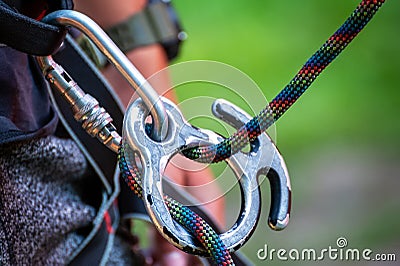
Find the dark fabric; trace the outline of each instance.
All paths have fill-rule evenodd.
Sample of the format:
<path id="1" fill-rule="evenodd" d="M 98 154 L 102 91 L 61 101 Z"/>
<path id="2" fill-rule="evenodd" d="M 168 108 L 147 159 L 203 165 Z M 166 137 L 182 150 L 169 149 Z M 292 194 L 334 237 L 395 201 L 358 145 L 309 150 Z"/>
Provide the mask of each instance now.
<path id="1" fill-rule="evenodd" d="M 10 7 L 19 11 L 25 15 L 30 15 L 31 18 L 37 18 L 38 16 L 33 13 L 33 9 L 38 13 L 42 13 L 42 11 L 46 11 L 47 14 L 56 10 L 67 9 L 73 9 L 73 0 L 53 0 L 49 1 L 45 0 L 32 0 L 28 1 L 24 0 L 1 0 L 5 3 Z"/>
<path id="2" fill-rule="evenodd" d="M 114 233 L 117 228 L 119 217 L 116 205 L 110 206 L 104 215 L 104 205 L 117 196 L 117 187 L 108 200 L 104 202 L 105 191 L 99 178 L 88 168 L 84 156 L 72 140 L 58 138 L 52 135 L 59 133 L 58 117 L 53 110 L 47 90 L 47 85 L 34 59 L 21 51 L 37 54 L 49 54 L 56 50 L 55 46 L 49 50 L 34 50 L 43 48 L 40 43 L 50 43 L 54 40 L 47 39 L 42 28 L 37 31 L 38 22 L 18 14 L 11 10 L 0 1 L 0 265 L 66 265 L 77 255 L 85 265 L 98 265 L 100 261 L 109 265 L 137 265 L 137 260 L 128 244 Z M 63 8 L 72 8 L 70 0 L 49 1 L 48 10 Z M 7 0 L 16 7 L 28 3 L 27 1 Z M 46 30 L 56 27 L 45 26 Z M 1 43 L 17 48 L 18 51 Z M 97 233 L 97 225 L 102 225 Z M 86 251 L 96 249 L 94 253 Z M 98 197 L 103 191 L 103 198 Z M 28 39 L 20 39 L 23 35 Z M 96 141 L 97 146 L 102 146 Z"/>
<path id="3" fill-rule="evenodd" d="M 57 10 L 66 9 L 73 9 L 73 4 L 72 0 L 53 0 L 49 1 L 45 0 L 1 0 L 6 4 L 12 9 L 17 11 L 22 14 L 34 19 L 39 20 L 47 14 Z"/>
<path id="4" fill-rule="evenodd" d="M 0 47 L 0 144 L 18 141 L 50 135 L 55 131 L 57 123 L 57 117 L 51 107 L 46 87 L 45 81 L 32 58 L 9 47 Z"/>
<path id="5" fill-rule="evenodd" d="M 95 215 L 95 209 L 83 202 L 80 196 L 81 190 L 80 184 L 86 168 L 86 161 L 75 144 L 69 140 L 63 140 L 52 137 L 0 145 L 0 265 L 63 265 L 85 237 L 75 230 L 90 225 Z"/>
<path id="6" fill-rule="evenodd" d="M 52 0 L 53 1 L 49 1 L 49 4 L 50 10 L 67 9 L 73 9 L 74 6 L 73 1 L 74 0 L 60 0 L 56 1 Z"/>
<path id="7" fill-rule="evenodd" d="M 49 136 L 49 137 L 0 145 L 0 265 L 65 265 L 70 261 L 71 257 L 84 242 L 86 236 L 99 221 L 99 213 L 102 217 L 103 212 L 88 204 L 86 200 L 86 191 L 94 188 L 96 183 L 100 182 L 97 177 L 89 174 L 86 160 L 75 143 L 71 140 Z M 110 242 L 107 254 L 107 265 L 136 265 L 136 259 L 130 250 L 130 246 L 125 243 L 116 235 L 114 239 L 115 243 Z M 115 232 L 117 224 L 113 222 L 119 214 L 110 207 L 108 213 L 109 219 L 105 219 L 108 226 L 103 230 L 104 234 L 97 235 L 94 237 L 107 237 L 110 230 Z M 84 263 L 78 265 L 98 265 L 105 251 L 92 260 L 89 253 Z M 105 206 L 99 206 L 100 210 Z"/>
<path id="8" fill-rule="evenodd" d="M 15 11 L 8 6 L 4 2 L 0 1 L 0 43 L 5 44 L 22 52 L 34 55 L 50 55 L 57 51 L 61 44 L 66 34 L 66 28 L 62 28 L 43 23 L 32 18 L 30 18 Z"/>

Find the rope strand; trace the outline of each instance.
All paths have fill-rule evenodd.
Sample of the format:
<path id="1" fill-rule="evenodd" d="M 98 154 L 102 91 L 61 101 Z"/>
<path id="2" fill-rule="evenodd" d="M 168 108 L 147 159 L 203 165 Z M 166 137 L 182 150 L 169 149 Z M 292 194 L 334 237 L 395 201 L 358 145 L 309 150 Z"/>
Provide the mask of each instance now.
<path id="1" fill-rule="evenodd" d="M 191 232 L 202 245 L 213 260 L 218 265 L 234 265 L 234 263 L 229 252 L 217 233 L 215 231 L 204 219 L 187 207 L 165 195 L 164 199 L 166 206 L 167 206 L 172 218 L 181 225 L 189 232 Z M 122 177 L 131 189 L 138 197 L 143 198 L 140 173 L 137 167 L 133 167 L 125 158 L 125 154 L 123 144 L 121 144 L 119 149 L 118 158 L 119 166 Z"/>
<path id="2" fill-rule="evenodd" d="M 312 83 L 319 75 L 344 49 L 357 35 L 371 19 L 385 1 L 386 0 L 363 0 L 344 23 L 304 65 L 296 75 L 282 91 L 273 99 L 271 103 L 256 116 L 248 122 L 233 135 L 219 143 L 214 145 L 182 149 L 181 153 L 188 158 L 194 160 L 204 163 L 214 163 L 219 162 L 228 158 L 243 148 L 265 131 L 287 111 L 305 91 L 309 88 Z"/>

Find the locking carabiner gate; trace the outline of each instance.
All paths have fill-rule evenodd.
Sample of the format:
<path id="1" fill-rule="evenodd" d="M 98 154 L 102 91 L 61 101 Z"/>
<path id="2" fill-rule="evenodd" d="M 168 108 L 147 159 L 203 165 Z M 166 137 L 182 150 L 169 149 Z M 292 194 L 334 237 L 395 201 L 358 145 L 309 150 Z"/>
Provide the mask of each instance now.
<path id="1" fill-rule="evenodd" d="M 41 21 L 51 24 L 66 26 L 71 26 L 77 29 L 86 35 L 118 70 L 127 81 L 143 100 L 148 108 L 153 120 L 153 125 L 152 138 L 158 141 L 162 140 L 166 134 L 166 131 L 168 127 L 168 121 L 163 103 L 159 98 L 159 96 L 149 83 L 145 79 L 142 75 L 99 26 L 95 22 L 85 15 L 76 11 L 68 10 L 60 10 L 49 14 Z M 51 67 L 53 67 L 55 63 L 51 56 L 37 58 L 42 67 L 43 71 L 51 71 Z"/>
<path id="2" fill-rule="evenodd" d="M 121 138 L 112 123 L 112 119 L 105 109 L 101 107 L 96 99 L 90 95 L 85 93 L 63 68 L 53 60 L 51 56 L 45 57 L 37 57 L 37 60 L 45 77 L 49 82 L 52 87 L 58 90 L 71 107 L 75 120 L 81 123 L 83 128 L 90 136 L 99 138 L 97 139 L 114 152 L 118 152 L 119 145 Z"/>

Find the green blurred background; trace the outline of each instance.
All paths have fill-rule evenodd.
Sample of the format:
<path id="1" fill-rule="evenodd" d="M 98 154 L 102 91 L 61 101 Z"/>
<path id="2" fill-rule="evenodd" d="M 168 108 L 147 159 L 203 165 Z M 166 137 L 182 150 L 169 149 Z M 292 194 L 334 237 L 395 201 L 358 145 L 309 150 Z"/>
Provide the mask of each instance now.
<path id="1" fill-rule="evenodd" d="M 286 161 L 292 180 L 293 200 L 291 221 L 287 229 L 281 232 L 273 232 L 266 227 L 266 217 L 269 206 L 269 188 L 263 184 L 263 212 L 259 226 L 253 237 L 241 250 L 257 265 L 294 264 L 307 266 L 310 262 L 298 262 L 261 261 L 257 259 L 257 250 L 267 244 L 271 248 L 299 249 L 336 247 L 336 239 L 341 236 L 347 239 L 349 248 L 370 248 L 376 253 L 396 253 L 400 262 L 400 194 L 397 190 L 400 186 L 400 142 L 398 138 L 400 131 L 399 115 L 400 111 L 399 87 L 400 69 L 400 1 L 388 0 L 366 28 L 334 62 L 330 65 L 305 94 L 276 124 L 276 142 Z M 262 90 L 269 101 L 289 82 L 303 64 L 343 22 L 359 2 L 355 0 L 255 1 L 207 0 L 199 1 L 177 0 L 174 3 L 189 38 L 184 44 L 178 62 L 202 59 L 219 61 L 236 67 L 251 77 Z M 237 188 L 228 194 L 227 218 L 231 223 L 237 213 L 238 195 Z M 190 90 L 186 88 L 177 88 L 179 100 L 184 100 L 208 93 L 200 87 L 191 86 Z M 325 260 L 323 264 L 355 264 L 355 262 L 336 262 Z M 198 105 L 194 107 L 208 113 L 209 106 Z M 369 265 L 381 265 L 377 261 Z M 392 262 L 383 265 L 397 265 Z"/>

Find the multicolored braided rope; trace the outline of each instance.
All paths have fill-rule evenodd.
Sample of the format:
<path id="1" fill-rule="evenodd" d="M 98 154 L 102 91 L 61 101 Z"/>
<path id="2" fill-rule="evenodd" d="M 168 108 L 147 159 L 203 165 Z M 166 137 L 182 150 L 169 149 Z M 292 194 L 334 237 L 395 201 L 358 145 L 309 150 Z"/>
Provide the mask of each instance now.
<path id="1" fill-rule="evenodd" d="M 172 218 L 186 229 L 187 231 L 192 233 L 203 246 L 213 260 L 218 265 L 234 265 L 233 261 L 229 252 L 219 236 L 211 226 L 197 214 L 187 207 L 167 196 L 164 196 L 165 203 L 168 208 Z M 133 167 L 130 163 L 126 161 L 124 148 L 122 142 L 119 149 L 118 158 L 119 166 L 122 177 L 131 189 L 138 197 L 142 198 L 142 191 L 140 173 L 137 167 Z"/>
<path id="2" fill-rule="evenodd" d="M 386 0 L 364 0 L 358 6 L 348 19 L 344 23 L 304 65 L 296 75 L 289 83 L 272 101 L 268 106 L 230 137 L 215 145 L 182 149 L 181 153 L 190 159 L 205 163 L 212 163 L 219 162 L 227 158 L 236 153 L 266 130 L 286 112 L 306 90 L 318 76 L 340 53 L 357 35 L 371 19 L 385 1 Z"/>
<path id="3" fill-rule="evenodd" d="M 230 137 L 218 144 L 210 146 L 205 146 L 181 150 L 182 154 L 191 159 L 206 163 L 219 162 L 226 159 L 246 146 L 248 142 L 254 141 L 257 137 L 282 116 L 306 90 L 318 76 L 340 53 L 356 36 L 364 27 L 378 10 L 386 0 L 363 0 L 346 21 L 305 64 L 297 74 L 289 83 L 273 100 L 268 106 Z M 166 196 L 164 200 L 169 209 L 171 216 L 180 224 L 195 236 L 202 244 L 217 265 L 233 265 L 232 258 L 218 235 L 202 218 L 185 206 Z M 119 150 L 118 158 L 122 176 L 130 188 L 140 197 L 142 197 L 142 191 L 140 173 L 137 167 L 131 166 L 125 159 L 123 144 Z"/>

